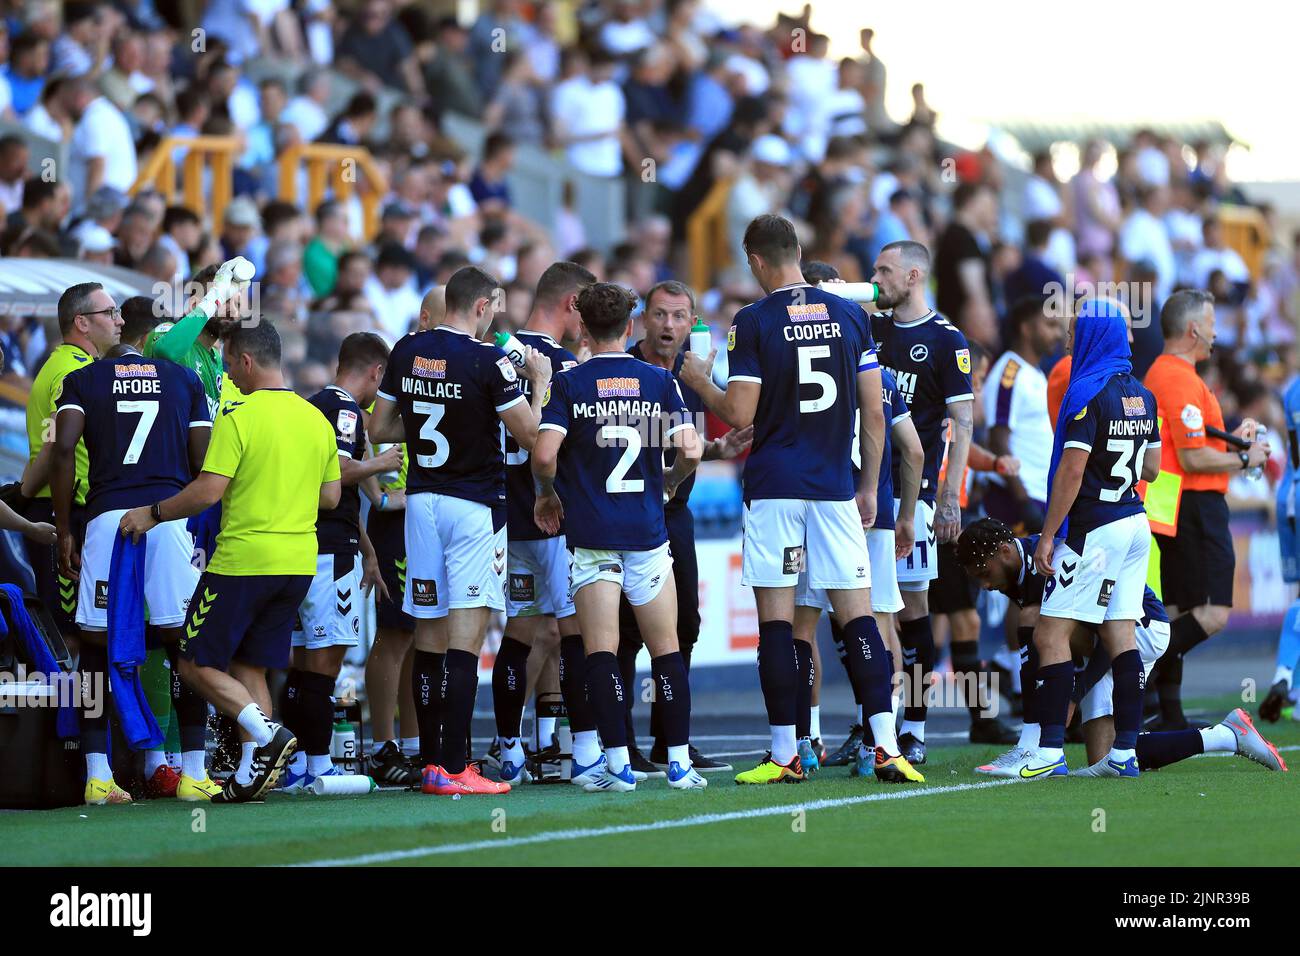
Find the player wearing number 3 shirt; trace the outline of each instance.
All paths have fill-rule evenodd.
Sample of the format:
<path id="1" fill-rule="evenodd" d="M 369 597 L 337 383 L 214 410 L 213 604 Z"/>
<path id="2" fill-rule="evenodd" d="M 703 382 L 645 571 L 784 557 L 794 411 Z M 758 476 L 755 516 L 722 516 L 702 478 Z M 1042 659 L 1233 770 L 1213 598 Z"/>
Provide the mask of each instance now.
<path id="1" fill-rule="evenodd" d="M 799 249 L 792 224 L 778 216 L 756 217 L 746 230 L 744 245 L 750 268 L 767 296 L 739 311 L 729 335 L 729 378 L 726 392 L 713 385 L 707 362 L 687 354 L 680 376 L 718 416 L 736 428 L 754 424 L 753 446 L 743 477 L 745 509 L 742 581 L 755 589 L 759 623 L 759 674 L 772 736 L 772 752 L 759 766 L 736 776 L 739 784 L 762 784 L 805 779 L 795 739 L 796 718 L 811 678 L 811 647 L 793 639 L 795 588 L 806 565 L 809 586 L 826 590 L 846 636 L 849 675 L 876 737 L 875 775 L 884 781 L 922 780 L 898 753 L 890 694 L 891 662 L 870 608 L 870 565 L 864 529 L 874 522 L 884 432 L 880 373 L 864 313 L 857 304 L 803 282 Z M 860 409 L 865 414 L 860 432 L 863 471 L 855 479 L 851 449 Z"/>
<path id="2" fill-rule="evenodd" d="M 475 266 L 456 271 L 446 284 L 446 318 L 440 327 L 404 337 L 394 348 L 379 389 L 369 434 L 376 441 L 405 441 L 410 455 L 406 492 L 405 535 L 408 565 L 403 609 L 416 619 L 413 683 L 424 767 L 424 792 L 440 794 L 504 793 L 511 787 L 486 780 L 466 763 L 466 742 L 476 692 L 478 658 L 490 611 L 505 609 L 503 582 L 506 562 L 504 428 L 523 449 L 531 450 L 535 440 L 540 400 L 550 380 L 550 362 L 528 348 L 528 369 L 534 397 L 532 407 L 520 390 L 516 367 L 500 348 L 478 340 L 491 319 L 500 286 L 496 279 Z"/>
<path id="3" fill-rule="evenodd" d="M 1080 305 L 1075 325 L 1072 376 L 1058 418 L 1050 472 L 1047 517 L 1034 556 L 1035 566 L 1046 579 L 1035 644 L 1039 652 L 1038 693 L 1041 729 L 1039 748 L 1029 751 L 1018 772 L 1025 779 L 1068 774 L 1063 753 L 1064 731 L 1074 676 L 1068 641 L 1077 621 L 1098 626 L 1100 638 L 1113 664 L 1115 742 L 1105 762 L 1113 776 L 1138 776 L 1135 747 L 1142 716 L 1142 663 L 1135 642 L 1135 622 L 1142 619 L 1150 536 L 1149 523 L 1135 485 L 1159 473 L 1160 448 L 1154 395 L 1132 376 L 1127 326 L 1121 306 L 1108 300 L 1089 300 Z"/>

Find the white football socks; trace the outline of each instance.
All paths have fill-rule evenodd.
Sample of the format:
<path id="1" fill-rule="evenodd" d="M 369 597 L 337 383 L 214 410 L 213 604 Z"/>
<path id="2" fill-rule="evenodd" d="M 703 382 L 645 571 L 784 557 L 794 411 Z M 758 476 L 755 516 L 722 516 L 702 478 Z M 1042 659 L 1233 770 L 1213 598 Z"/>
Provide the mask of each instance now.
<path id="1" fill-rule="evenodd" d="M 252 764 L 257 744 L 251 741 L 241 742 L 241 760 L 235 776 L 236 782 L 242 785 L 249 785 L 252 781 Z"/>
<path id="2" fill-rule="evenodd" d="M 502 760 L 510 762 L 517 767 L 522 766 L 525 760 L 525 754 L 520 737 L 512 737 L 510 738 L 499 738 Z"/>
<path id="3" fill-rule="evenodd" d="M 925 738 L 925 721 L 913 721 L 904 719 L 898 729 L 899 736 L 911 733 L 919 742 L 924 742 Z"/>
<path id="4" fill-rule="evenodd" d="M 146 779 L 151 778 L 158 768 L 167 764 L 166 755 L 163 750 L 150 750 L 145 752 L 144 757 L 144 775 Z"/>
<path id="5" fill-rule="evenodd" d="M 88 778 L 104 781 L 112 780 L 111 768 L 106 753 L 94 753 L 88 752 L 86 756 L 87 774 Z"/>
<path id="6" fill-rule="evenodd" d="M 689 753 L 689 745 L 676 745 L 667 747 L 669 763 L 676 762 L 684 769 L 689 768 L 691 764 Z"/>
<path id="7" fill-rule="evenodd" d="M 323 755 L 307 755 L 306 764 L 307 773 L 311 776 L 319 776 L 329 771 L 333 768 L 332 757 L 327 753 Z"/>
<path id="8" fill-rule="evenodd" d="M 629 749 L 626 745 L 621 747 L 609 747 L 605 749 L 605 753 L 608 763 L 609 772 L 613 774 L 617 774 L 627 767 L 630 759 L 629 754 Z"/>
<path id="9" fill-rule="evenodd" d="M 1221 723 L 1211 727 L 1200 729 L 1204 752 L 1208 753 L 1215 752 L 1222 752 L 1235 753 L 1237 748 L 1236 736 L 1230 727 Z"/>
<path id="10" fill-rule="evenodd" d="M 1017 746 L 1021 749 L 1032 750 L 1038 747 L 1040 731 L 1040 725 L 1037 723 L 1024 723 L 1022 728 Z"/>
<path id="11" fill-rule="evenodd" d="M 897 740 L 893 713 L 888 711 L 873 715 L 868 719 L 876 746 L 880 747 L 888 756 L 897 756 L 900 752 Z"/>
<path id="12" fill-rule="evenodd" d="M 599 759 L 601 752 L 598 739 L 598 734 L 596 730 L 591 730 L 573 733 L 573 762 L 583 767 L 587 767 L 595 763 Z"/>
<path id="13" fill-rule="evenodd" d="M 797 753 L 797 745 L 795 731 L 795 725 L 770 725 L 771 739 L 771 758 L 775 763 L 787 766 Z"/>
<path id="14" fill-rule="evenodd" d="M 253 738 L 253 742 L 259 747 L 268 745 L 275 735 L 275 727 L 255 703 L 250 703 L 239 714 L 237 719 L 238 725 Z"/>
<path id="15" fill-rule="evenodd" d="M 205 765 L 206 752 L 200 749 L 195 751 L 184 751 L 180 756 L 182 774 L 197 780 L 204 780 L 207 775 Z"/>
<path id="16" fill-rule="evenodd" d="M 816 739 L 821 739 L 820 712 L 820 705 L 813 705 L 811 709 L 810 734 L 811 738 Z"/>

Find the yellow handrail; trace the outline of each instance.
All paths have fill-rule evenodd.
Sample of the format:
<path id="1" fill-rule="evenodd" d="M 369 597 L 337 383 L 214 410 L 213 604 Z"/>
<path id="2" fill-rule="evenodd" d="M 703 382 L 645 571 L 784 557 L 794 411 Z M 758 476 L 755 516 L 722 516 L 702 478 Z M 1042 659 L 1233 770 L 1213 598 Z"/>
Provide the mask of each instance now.
<path id="1" fill-rule="evenodd" d="M 1248 268 L 1252 278 L 1256 280 L 1260 278 L 1264 261 L 1271 239 L 1270 232 L 1264 215 L 1255 207 L 1224 204 L 1217 209 L 1217 216 L 1222 228 L 1224 243 L 1240 255 Z"/>
<path id="2" fill-rule="evenodd" d="M 359 194 L 363 212 L 365 238 L 371 239 L 378 234 L 380 225 L 379 201 L 388 191 L 388 184 L 369 151 L 364 147 L 335 144 L 307 143 L 292 147 L 279 156 L 280 198 L 290 202 L 298 203 L 298 174 L 302 161 L 307 163 L 308 189 L 306 209 L 310 212 L 315 210 L 325 198 L 327 190 L 332 191 L 335 199 L 347 202 L 356 192 L 358 173 L 365 177 L 367 188 Z"/>
<path id="3" fill-rule="evenodd" d="M 726 207 L 732 184 L 731 178 L 722 178 L 716 181 L 702 202 L 689 216 L 686 228 L 692 287 L 700 292 L 713 286 L 716 275 L 732 262 L 732 254 L 729 248 L 726 224 Z"/>
<path id="4" fill-rule="evenodd" d="M 213 231 L 220 231 L 225 210 L 232 197 L 234 158 L 240 148 L 239 138 L 218 136 L 168 137 L 162 140 L 142 168 L 130 190 L 132 196 L 147 186 L 153 186 L 165 197 L 169 205 L 175 203 L 178 189 L 173 152 L 178 149 L 187 149 L 183 159 L 181 188 L 186 206 L 202 218 L 210 207 Z M 209 162 L 212 170 L 210 206 L 206 200 L 203 180 L 205 167 Z"/>

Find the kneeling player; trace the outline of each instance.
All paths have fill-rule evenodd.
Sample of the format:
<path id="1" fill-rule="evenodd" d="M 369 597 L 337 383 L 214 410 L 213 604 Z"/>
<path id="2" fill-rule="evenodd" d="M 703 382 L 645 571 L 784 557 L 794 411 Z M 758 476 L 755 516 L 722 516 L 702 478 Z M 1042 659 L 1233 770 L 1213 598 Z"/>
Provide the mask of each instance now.
<path id="1" fill-rule="evenodd" d="M 1016 539 L 1008 526 L 996 519 L 984 518 L 967 527 L 958 542 L 957 555 L 964 569 L 986 589 L 1001 591 L 1021 608 L 1019 632 L 1025 725 L 1016 747 L 976 770 L 999 777 L 1016 777 L 1025 754 L 1038 746 L 1039 726 L 1034 675 L 1038 665 L 1032 639 L 1046 580 L 1033 567 L 1032 556 L 1038 544 L 1038 535 Z M 1204 729 L 1140 734 L 1136 741 L 1136 758 L 1140 770 L 1152 770 L 1201 753 L 1226 752 L 1244 756 L 1274 770 L 1287 769 L 1275 747 L 1260 735 L 1244 711 L 1237 709 L 1216 726 Z M 1073 774 L 1077 776 L 1120 776 L 1105 758 L 1114 739 L 1113 684 L 1109 672 L 1110 659 L 1100 647 L 1092 647 L 1093 635 L 1090 629 L 1080 624 L 1071 643 L 1081 642 L 1090 659 L 1080 683 L 1085 692 L 1080 703 L 1090 767 Z M 1148 586 L 1143 600 L 1143 617 L 1135 627 L 1135 641 L 1147 673 L 1169 642 L 1169 622 L 1164 607 Z"/>
<path id="2" fill-rule="evenodd" d="M 335 382 L 308 399 L 334 428 L 343 489 L 338 507 L 318 512 L 316 531 L 318 543 L 317 567 L 292 636 L 293 658 L 284 687 L 281 716 L 301 744 L 285 771 L 283 789 L 289 792 L 305 792 L 317 777 L 340 774 L 331 759 L 334 689 L 345 654 L 359 643 L 361 599 L 377 584 L 386 597 L 375 553 L 359 520 L 360 499 L 357 483 L 392 466 L 401 454 L 395 449 L 363 462 L 366 438 L 361 409 L 373 402 L 390 354 L 385 342 L 373 332 L 351 333 L 340 345 Z"/>
<path id="3" fill-rule="evenodd" d="M 618 285 L 602 282 L 583 290 L 576 301 L 594 353 L 590 361 L 556 376 L 545 399 L 531 467 L 540 487 L 534 511 L 536 524 L 550 535 L 558 532 L 562 519 L 572 554 L 572 589 L 585 649 L 588 697 L 605 750 L 593 765 L 573 767 L 573 775 L 590 792 L 635 790 L 637 780 L 630 768 L 623 685 L 617 657 L 619 593 L 626 593 L 648 649 L 668 752 L 667 783 L 677 789 L 703 789 L 707 782 L 692 766 L 689 754 L 690 695 L 687 672 L 676 637 L 676 593 L 663 510 L 664 494 L 671 496 L 702 458 L 702 443 L 671 373 L 629 356 L 624 349 L 631 330 L 632 297 Z M 671 470 L 664 475 L 661 441 L 679 449 Z"/>

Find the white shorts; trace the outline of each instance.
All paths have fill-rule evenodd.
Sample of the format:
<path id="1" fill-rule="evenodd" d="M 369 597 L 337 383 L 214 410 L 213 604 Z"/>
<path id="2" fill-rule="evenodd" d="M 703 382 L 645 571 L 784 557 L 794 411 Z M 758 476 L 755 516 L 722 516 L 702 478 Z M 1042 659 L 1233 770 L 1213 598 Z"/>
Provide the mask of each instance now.
<path id="1" fill-rule="evenodd" d="M 744 508 L 742 560 L 742 584 L 753 587 L 797 587 L 801 571 L 806 569 L 810 587 L 826 589 L 858 589 L 871 587 L 871 573 L 865 537 L 855 500 L 837 501 L 790 499 L 757 499 Z"/>
<path id="2" fill-rule="evenodd" d="M 896 562 L 897 585 L 901 591 L 927 591 L 930 582 L 938 578 L 938 553 L 934 528 L 935 508 L 933 504 L 917 499 L 914 526 L 915 538 L 911 554 Z M 894 511 L 896 519 L 901 502 L 895 498 Z"/>
<path id="3" fill-rule="evenodd" d="M 424 492 L 407 495 L 404 527 L 407 552 L 407 581 L 403 601 L 403 611 L 418 619 L 435 619 L 445 617 L 451 609 L 482 607 L 504 612 L 504 577 L 506 561 L 506 530 L 503 520 L 499 527 L 494 527 L 493 509 L 486 505 L 451 496 Z"/>
<path id="4" fill-rule="evenodd" d="M 658 596 L 666 581 L 672 578 L 672 559 L 668 543 L 649 551 L 624 551 L 575 548 L 572 557 L 572 593 L 575 597 L 581 588 L 598 581 L 609 581 L 618 584 L 632 606 L 643 606 Z"/>
<path id="5" fill-rule="evenodd" d="M 1086 533 L 1079 554 L 1064 541 L 1058 542 L 1054 554 L 1055 575 L 1045 582 L 1040 614 L 1051 617 L 1066 618 L 1094 625 L 1111 620 L 1141 620 L 1144 616 L 1143 609 L 1151 536 L 1146 513 L 1139 513 L 1105 524 Z"/>
<path id="6" fill-rule="evenodd" d="M 1152 620 L 1145 628 L 1139 621 L 1135 629 L 1135 637 L 1144 672 L 1144 683 L 1158 659 L 1163 655 L 1168 646 L 1170 638 L 1170 626 L 1169 622 Z M 1113 673 L 1108 667 L 1104 674 L 1087 692 L 1080 703 L 1080 718 L 1083 723 L 1113 714 Z"/>
<path id="7" fill-rule="evenodd" d="M 194 555 L 194 538 L 188 533 L 186 520 L 174 520 L 159 524 L 146 533 L 144 595 L 150 626 L 175 627 L 183 624 L 190 600 L 200 577 L 200 571 L 191 563 Z M 109 576 L 113 548 L 124 508 L 100 513 L 88 523 L 82 552 L 76 618 L 77 625 L 96 630 L 105 630 L 107 626 Z"/>
<path id="8" fill-rule="evenodd" d="M 904 608 L 895 575 L 894 534 L 893 529 L 866 529 L 866 538 L 871 570 L 871 609 L 877 613 L 896 613 Z M 815 608 L 829 613 L 833 610 L 826 589 L 811 587 L 806 571 L 800 574 L 796 592 L 795 605 Z"/>
<path id="9" fill-rule="evenodd" d="M 295 629 L 292 635 L 292 646 L 317 649 L 335 646 L 357 646 L 359 642 L 360 616 L 363 599 L 361 591 L 362 569 L 360 555 L 325 555 L 317 555 L 317 568 L 306 597 L 300 606 Z"/>
<path id="10" fill-rule="evenodd" d="M 513 541 L 508 542 L 506 597 L 507 618 L 551 615 L 561 619 L 575 614 L 570 591 L 570 555 L 562 535 L 557 537 L 535 540 Z"/>

